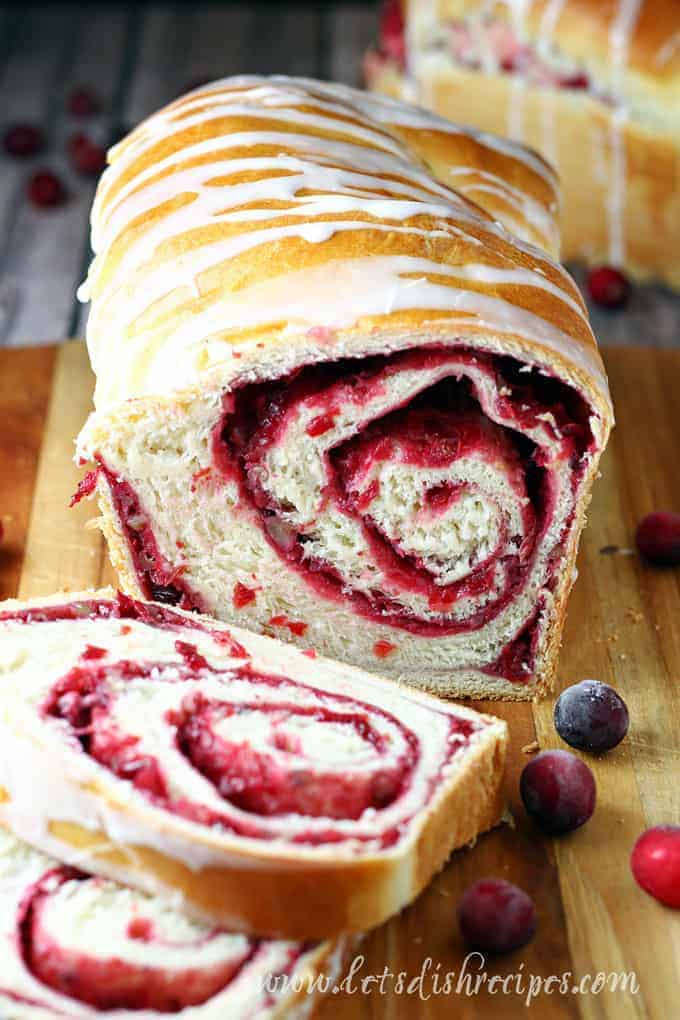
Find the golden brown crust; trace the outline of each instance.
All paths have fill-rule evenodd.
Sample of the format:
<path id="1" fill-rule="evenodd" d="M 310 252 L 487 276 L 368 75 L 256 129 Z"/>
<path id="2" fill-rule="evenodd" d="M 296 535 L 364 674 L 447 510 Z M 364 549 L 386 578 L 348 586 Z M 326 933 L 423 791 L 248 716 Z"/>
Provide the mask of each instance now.
<path id="1" fill-rule="evenodd" d="M 558 206 L 554 175 L 541 158 L 515 145 L 448 124 L 404 104 L 391 104 L 351 90 L 301 81 L 239 79 L 180 100 L 141 126 L 112 152 L 112 165 L 102 179 L 93 214 L 97 255 L 88 284 L 94 302 L 87 335 L 97 377 L 97 406 L 102 409 L 136 396 L 154 396 L 192 387 L 199 393 L 218 371 L 224 385 L 241 373 L 233 357 L 242 357 L 258 342 L 268 349 L 297 343 L 301 324 L 292 319 L 277 287 L 309 293 L 306 328 L 332 326 L 340 344 L 352 345 L 369 334 L 397 335 L 417 331 L 426 339 L 435 318 L 452 320 L 451 336 L 489 328 L 487 311 L 461 308 L 455 290 L 503 300 L 565 334 L 558 344 L 569 362 L 603 371 L 591 330 L 574 305 L 583 307 L 577 289 L 551 260 L 516 240 L 520 235 L 548 251 L 557 251 L 555 224 Z M 203 221 L 183 193 L 185 175 L 196 171 L 195 145 L 208 146 L 213 161 L 253 158 L 271 161 L 258 181 L 285 179 L 284 160 L 296 157 L 296 145 L 346 143 L 352 129 L 368 174 L 376 159 L 383 162 L 369 190 L 377 202 L 400 201 L 398 214 L 364 205 L 337 210 L 338 189 L 321 183 L 320 165 L 305 171 L 319 181 L 320 206 L 307 214 L 304 195 L 287 200 L 258 199 L 257 218 L 247 220 L 252 201 L 235 207 L 236 219 Z M 325 292 L 315 312 L 314 298 L 325 278 L 362 259 L 370 273 L 372 257 L 389 261 L 398 283 L 405 278 L 452 289 L 451 309 L 424 306 L 413 289 L 413 307 L 390 308 L 391 285 L 374 285 L 352 322 L 337 321 L 353 309 L 351 301 L 336 305 Z M 224 182 L 227 207 L 231 188 L 252 185 L 254 171 L 221 169 L 199 193 L 208 201 Z M 419 185 L 433 190 L 432 201 L 452 203 L 436 213 L 421 199 L 411 209 L 404 206 L 404 182 L 426 172 Z M 455 275 L 456 268 L 472 265 L 510 273 L 507 286 Z M 298 97 L 272 114 L 256 93 L 262 86 Z M 252 142 L 221 149 L 222 140 L 244 133 Z M 171 158 L 177 179 L 158 169 L 158 161 Z M 139 199 L 144 188 L 160 186 L 153 201 Z M 555 348 L 534 328 L 536 348 Z M 441 180 L 460 188 L 449 197 L 441 194 Z M 238 109 L 232 117 L 221 114 L 221 102 Z M 341 110 L 327 126 L 328 103 Z M 265 222 L 268 243 L 256 241 Z M 494 219 L 507 223 L 510 233 L 499 231 Z M 245 116 L 242 105 L 257 110 L 257 116 Z M 552 293 L 540 284 L 543 276 L 555 289 Z M 494 314 L 503 321 L 506 313 L 500 305 Z M 150 234 L 157 245 L 145 253 Z M 192 122 L 197 102 L 201 123 Z M 414 261 L 410 277 L 404 260 Z"/>

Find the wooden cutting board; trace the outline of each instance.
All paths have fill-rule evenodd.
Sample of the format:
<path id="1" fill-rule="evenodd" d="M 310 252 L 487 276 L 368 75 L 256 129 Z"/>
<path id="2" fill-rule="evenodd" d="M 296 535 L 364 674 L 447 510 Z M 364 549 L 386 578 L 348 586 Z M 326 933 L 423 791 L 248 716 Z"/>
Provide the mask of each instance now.
<path id="1" fill-rule="evenodd" d="M 537 705 L 486 705 L 508 721 L 512 735 L 506 791 L 515 821 L 481 838 L 474 849 L 457 853 L 415 905 L 363 941 L 350 986 L 330 997 L 319 1012 L 320 1020 L 432 1020 L 524 1017 L 528 996 L 539 1020 L 566 1017 L 669 1020 L 680 1015 L 680 913 L 662 907 L 635 886 L 629 870 L 629 852 L 638 834 L 653 823 L 680 822 L 680 571 L 645 567 L 630 550 L 636 520 L 652 508 L 680 508 L 680 352 L 614 348 L 605 353 L 619 419 L 596 490 L 579 560 L 579 578 L 572 596 L 559 672 L 561 686 L 592 676 L 616 685 L 628 703 L 632 721 L 629 736 L 620 747 L 601 759 L 588 758 L 597 780 L 598 804 L 594 817 L 582 830 L 555 841 L 545 840 L 525 817 L 518 795 L 518 777 L 534 740 L 544 747 L 561 746 L 552 725 L 552 698 Z M 95 511 L 86 503 L 69 512 L 66 505 L 81 473 L 71 464 L 72 441 L 90 407 L 92 381 L 83 345 L 72 342 L 62 347 L 0 352 L 0 515 L 6 530 L 0 550 L 0 594 L 29 596 L 108 583 L 113 579 L 99 533 L 85 526 Z M 455 921 L 457 898 L 468 883 L 485 875 L 503 876 L 531 892 L 537 907 L 540 927 L 531 945 L 499 960 L 465 960 Z M 639 990 L 573 991 L 582 978 L 635 972 Z M 445 973 L 453 972 L 450 995 L 444 994 Z M 502 989 L 498 978 L 513 976 Z"/>

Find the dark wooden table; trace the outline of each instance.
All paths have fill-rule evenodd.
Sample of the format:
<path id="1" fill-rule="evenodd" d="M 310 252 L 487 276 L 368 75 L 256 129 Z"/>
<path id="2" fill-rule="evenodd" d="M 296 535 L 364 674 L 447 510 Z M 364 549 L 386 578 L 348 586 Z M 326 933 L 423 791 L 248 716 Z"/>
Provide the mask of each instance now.
<path id="1" fill-rule="evenodd" d="M 360 86 L 362 55 L 375 37 L 377 2 L 260 3 L 255 0 L 216 3 L 54 3 L 43 6 L 0 2 L 0 132 L 7 123 L 30 121 L 46 131 L 47 147 L 41 155 L 28 161 L 11 159 L 0 148 L 0 347 L 49 342 L 84 332 L 85 310 L 75 301 L 75 291 L 89 261 L 88 218 L 96 181 L 73 173 L 67 153 L 68 140 L 76 130 L 84 130 L 106 146 L 137 122 L 197 82 L 243 72 L 296 74 L 331 78 Z M 625 312 L 610 313 L 592 308 L 594 328 L 602 343 L 680 346 L 680 300 L 659 287 L 639 287 Z M 26 181 L 33 169 L 46 166 L 61 175 L 70 194 L 67 203 L 53 210 L 35 209 L 25 198 Z M 102 113 L 92 120 L 78 121 L 65 113 L 65 96 L 79 83 L 94 88 L 102 102 Z"/>

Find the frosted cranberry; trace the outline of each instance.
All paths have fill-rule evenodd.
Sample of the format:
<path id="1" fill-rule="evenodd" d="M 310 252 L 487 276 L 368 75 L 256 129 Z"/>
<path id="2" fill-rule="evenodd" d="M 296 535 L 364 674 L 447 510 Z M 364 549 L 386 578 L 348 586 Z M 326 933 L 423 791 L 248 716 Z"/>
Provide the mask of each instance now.
<path id="1" fill-rule="evenodd" d="M 653 564 L 661 566 L 671 566 L 680 565 L 680 514 L 669 512 L 660 511 L 649 514 L 642 519 L 638 526 L 636 534 L 636 544 L 641 555 Z"/>
<path id="2" fill-rule="evenodd" d="M 72 160 L 76 170 L 85 175 L 100 175 L 106 167 L 106 151 L 104 147 L 92 142 L 83 133 L 78 133 L 72 138 L 69 146 Z"/>
<path id="3" fill-rule="evenodd" d="M 487 878 L 478 881 L 469 887 L 462 896 L 458 909 L 458 922 L 462 937 L 471 948 L 496 953 L 506 953 L 525 945 L 534 935 L 536 928 L 536 915 L 534 905 L 530 897 L 516 885 L 500 879 Z"/>
<path id="4" fill-rule="evenodd" d="M 623 273 L 613 267 L 603 266 L 591 271 L 588 276 L 588 287 L 590 294 L 594 301 L 603 306 L 612 309 L 622 307 L 630 298 L 631 288 L 629 281 Z"/>
<path id="5" fill-rule="evenodd" d="M 27 192 L 30 201 L 35 205 L 41 207 L 54 207 L 63 203 L 67 195 L 63 184 L 58 176 L 49 170 L 40 170 L 33 174 L 28 183 Z"/>
<path id="6" fill-rule="evenodd" d="M 520 793 L 527 812 L 546 833 L 557 835 L 571 831 L 583 825 L 592 815 L 595 807 L 596 793 L 594 777 L 588 766 L 577 757 L 569 752 L 561 750 L 541 752 L 524 767 L 520 780 Z"/>
<path id="7" fill-rule="evenodd" d="M 98 113 L 102 107 L 98 97 L 90 88 L 83 86 L 78 86 L 72 90 L 67 99 L 67 109 L 70 114 L 77 117 L 89 117 Z"/>
<path id="8" fill-rule="evenodd" d="M 581 750 L 597 752 L 606 751 L 618 745 L 628 732 L 629 714 L 625 703 L 615 689 L 604 683 L 593 680 L 585 680 L 564 690 L 555 704 L 554 719 L 556 729 L 561 738 L 570 745 Z"/>
<path id="9" fill-rule="evenodd" d="M 635 843 L 631 856 L 631 868 L 636 882 L 647 892 L 660 902 L 673 908 L 680 909 L 680 825 L 659 825 L 645 831 Z"/>
<path id="10" fill-rule="evenodd" d="M 43 148 L 44 142 L 43 132 L 36 126 L 28 124 L 15 124 L 9 126 L 4 133 L 3 144 L 7 153 L 15 157 L 26 158 L 37 154 Z"/>

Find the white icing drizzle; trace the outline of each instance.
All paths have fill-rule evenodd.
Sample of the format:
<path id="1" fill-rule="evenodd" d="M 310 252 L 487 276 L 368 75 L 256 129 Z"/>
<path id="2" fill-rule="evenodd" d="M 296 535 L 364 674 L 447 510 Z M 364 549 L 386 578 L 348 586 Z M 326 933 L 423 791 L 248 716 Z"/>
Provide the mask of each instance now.
<path id="1" fill-rule="evenodd" d="M 90 352 L 98 378 L 98 407 L 122 395 L 115 376 L 125 380 L 123 394 L 133 396 L 176 390 L 199 380 L 196 355 L 203 350 L 212 365 L 230 357 L 235 332 L 286 321 L 288 332 L 323 325 L 352 327 L 360 318 L 417 308 L 458 315 L 468 327 L 472 315 L 480 329 L 532 339 L 595 374 L 605 395 L 606 387 L 596 354 L 575 334 L 499 295 L 501 284 L 544 290 L 578 317 L 580 336 L 588 337 L 588 325 L 571 279 L 541 250 L 517 238 L 464 199 L 465 193 L 483 206 L 485 194 L 501 198 L 512 210 L 505 220 L 519 231 L 550 235 L 551 217 L 544 204 L 488 171 L 465 165 L 451 167 L 452 184 L 462 175 L 466 183 L 457 191 L 435 179 L 391 127 L 417 128 L 468 134 L 481 144 L 518 161 L 553 187 L 552 171 L 531 152 L 481 133 L 466 131 L 420 109 L 344 87 L 302 79 L 238 77 L 214 83 L 154 115 L 114 149 L 93 209 L 93 246 L 97 254 L 79 296 L 95 296 L 87 332 Z M 201 275 L 258 247 L 282 245 L 294 237 L 321 247 L 341 231 L 385 235 L 394 254 L 349 258 L 264 278 L 234 290 L 220 289 L 207 300 Z M 480 252 L 471 264 L 451 265 L 439 258 L 414 257 L 412 237 L 439 239 Z M 204 128 L 216 134 L 190 143 L 135 174 L 135 161 L 180 132 Z M 171 299 L 179 312 L 164 316 L 161 328 L 156 313 Z M 464 279 L 489 284 L 489 293 L 467 290 Z M 518 254 L 517 262 L 506 254 L 509 240 Z M 350 275 L 351 292 L 336 285 Z M 200 230 L 210 230 L 210 240 L 200 239 Z"/>
<path id="2" fill-rule="evenodd" d="M 542 152 L 552 163 L 557 161 L 557 135 L 555 111 L 555 105 L 556 97 L 553 89 L 544 89 L 541 96 L 541 118 Z M 566 4 L 567 0 L 549 0 L 546 6 L 540 21 L 537 45 L 538 50 L 545 60 L 553 43 L 556 28 Z"/>
<path id="3" fill-rule="evenodd" d="M 611 178 L 607 204 L 609 223 L 609 260 L 613 265 L 622 266 L 625 262 L 625 238 L 624 221 L 627 186 L 627 171 L 624 132 L 629 110 L 622 104 L 615 111 L 611 119 L 609 135 Z M 627 67 L 632 36 L 640 12 L 642 0 L 619 0 L 617 14 L 611 24 L 609 34 L 610 56 L 612 65 L 614 94 L 620 94 L 622 82 Z"/>
<path id="4" fill-rule="evenodd" d="M 457 190 L 462 194 L 474 201 L 476 194 L 489 194 L 496 195 L 505 203 L 513 208 L 518 214 L 517 225 L 520 229 L 522 219 L 528 222 L 547 239 L 553 239 L 557 232 L 554 216 L 549 213 L 543 205 L 521 190 L 497 175 L 485 170 L 472 171 L 464 167 L 450 169 L 450 175 Z M 506 213 L 505 219 L 510 220 Z"/>
<path id="5" fill-rule="evenodd" d="M 554 34 L 558 23 L 566 4 L 567 0 L 549 0 L 541 17 L 537 43 L 539 51 L 543 53 L 549 52 L 551 46 L 553 42 Z"/>
<path id="6" fill-rule="evenodd" d="M 659 67 L 665 67 L 680 49 L 680 30 L 677 30 L 667 38 L 656 54 L 654 60 L 655 65 Z"/>

